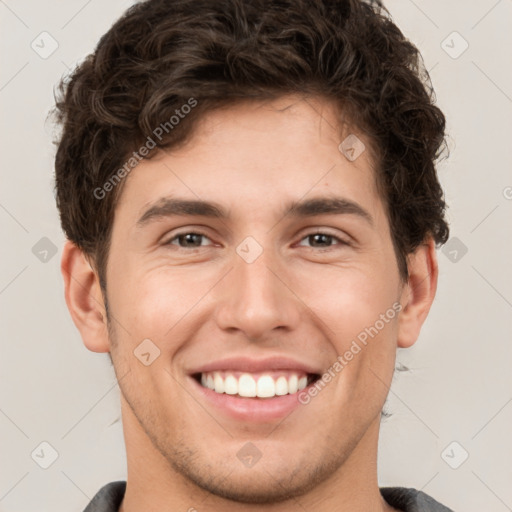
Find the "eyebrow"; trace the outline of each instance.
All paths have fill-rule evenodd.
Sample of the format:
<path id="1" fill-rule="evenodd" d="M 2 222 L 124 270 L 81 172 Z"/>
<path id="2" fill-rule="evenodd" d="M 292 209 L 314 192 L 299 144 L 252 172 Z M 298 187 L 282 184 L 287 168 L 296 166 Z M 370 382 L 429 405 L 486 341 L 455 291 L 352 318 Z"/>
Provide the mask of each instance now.
<path id="1" fill-rule="evenodd" d="M 142 227 L 152 221 L 174 216 L 197 216 L 220 219 L 230 219 L 230 214 L 220 204 L 201 200 L 191 200 L 178 198 L 166 197 L 160 199 L 147 209 L 137 221 L 137 227 Z M 342 197 L 319 197 L 306 200 L 288 202 L 285 206 L 282 216 L 291 216 L 297 218 L 311 217 L 324 214 L 353 215 L 360 217 L 374 227 L 374 222 L 370 213 L 357 203 Z"/>

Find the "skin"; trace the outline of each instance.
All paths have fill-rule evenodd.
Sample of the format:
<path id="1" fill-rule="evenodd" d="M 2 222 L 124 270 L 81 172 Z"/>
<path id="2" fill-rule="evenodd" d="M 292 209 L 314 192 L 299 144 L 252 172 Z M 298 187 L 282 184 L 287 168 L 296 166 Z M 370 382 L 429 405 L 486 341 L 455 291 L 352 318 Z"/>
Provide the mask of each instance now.
<path id="1" fill-rule="evenodd" d="M 392 511 L 379 494 L 376 468 L 380 415 L 391 382 L 397 347 L 409 347 L 415 342 L 435 296 L 438 272 L 434 243 L 430 238 L 408 257 L 409 279 L 401 282 L 384 204 L 377 193 L 369 150 L 350 163 L 337 147 L 349 133 L 355 133 L 369 149 L 371 142 L 355 130 L 341 130 L 333 105 L 324 99 L 286 96 L 275 101 L 244 103 L 206 115 L 186 145 L 142 162 L 129 174 L 116 210 L 106 275 L 109 323 L 95 266 L 69 241 L 64 248 L 62 266 L 67 304 L 87 348 L 96 352 L 110 352 L 121 391 L 121 405 L 128 464 L 128 485 L 121 512 L 177 510 L 220 511 Z M 282 354 L 327 370 L 365 327 L 371 326 L 398 300 L 402 309 L 309 404 L 298 407 L 285 419 L 260 424 L 237 421 L 222 414 L 192 388 L 187 372 L 209 362 L 237 354 L 255 358 Z M 214 201 L 230 212 L 230 219 L 214 219 L 197 216 L 157 218 L 138 228 L 137 221 L 152 204 L 166 196 Z M 370 214 L 373 224 L 354 214 L 324 214 L 304 219 L 282 214 L 284 202 L 336 195 L 356 202 Z M 146 367 L 132 353 L 146 337 L 159 347 L 160 357 Z M 236 247 L 249 235 L 264 249 L 251 265 L 237 254 Z M 245 467 L 235 455 L 250 440 L 263 455 L 252 468 Z M 197 248 L 176 238 L 176 233 L 201 232 Z M 310 237 L 317 230 L 337 238 Z"/>

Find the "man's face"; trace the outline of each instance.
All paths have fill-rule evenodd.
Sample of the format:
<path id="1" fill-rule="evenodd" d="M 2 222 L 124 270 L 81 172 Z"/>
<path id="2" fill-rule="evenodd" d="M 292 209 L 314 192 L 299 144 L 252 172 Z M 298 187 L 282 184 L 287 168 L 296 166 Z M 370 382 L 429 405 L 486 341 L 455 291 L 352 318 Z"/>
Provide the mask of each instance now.
<path id="1" fill-rule="evenodd" d="M 128 177 L 116 210 L 106 275 L 110 320 L 111 354 L 122 393 L 124 419 L 128 445 L 150 439 L 155 454 L 185 478 L 218 495 L 241 501 L 269 502 L 300 494 L 335 475 L 357 450 L 370 449 L 364 435 L 376 429 L 394 367 L 399 316 L 382 318 L 402 297 L 402 287 L 383 203 L 377 192 L 368 150 L 352 162 L 337 148 L 350 131 L 341 136 L 334 109 L 328 102 L 289 96 L 272 103 L 243 104 L 207 115 L 186 145 L 139 164 Z M 169 200 L 213 202 L 227 217 L 173 212 Z M 306 389 L 295 393 L 297 380 L 301 387 L 335 364 L 340 355 L 346 362 L 314 397 Z M 299 207 L 285 215 L 289 204 L 343 198 L 345 207 L 327 213 Z M 248 395 L 261 376 L 261 394 L 288 393 L 271 397 L 242 397 L 205 388 L 201 383 L 211 386 L 217 371 L 216 384 Z M 366 328 L 373 327 L 372 335 L 356 350 L 353 343 Z M 352 347 L 353 359 L 343 357 Z"/>

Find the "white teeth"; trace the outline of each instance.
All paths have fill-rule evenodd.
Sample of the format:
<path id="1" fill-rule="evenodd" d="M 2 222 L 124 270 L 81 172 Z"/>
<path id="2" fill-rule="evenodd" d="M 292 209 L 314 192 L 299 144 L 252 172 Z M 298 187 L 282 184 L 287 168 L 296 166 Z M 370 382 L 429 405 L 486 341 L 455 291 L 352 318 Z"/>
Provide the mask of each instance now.
<path id="1" fill-rule="evenodd" d="M 211 374 L 202 374 L 201 377 L 201 384 L 205 387 L 209 388 L 210 389 L 214 389 L 214 382 L 213 378 Z"/>
<path id="2" fill-rule="evenodd" d="M 221 375 L 217 372 L 215 372 L 214 375 L 214 388 L 215 392 L 219 393 L 223 393 L 224 391 L 224 381 Z"/>
<path id="3" fill-rule="evenodd" d="M 288 392 L 291 394 L 296 393 L 298 389 L 298 379 L 297 375 L 293 375 L 289 378 L 288 383 Z"/>
<path id="4" fill-rule="evenodd" d="M 242 397 L 249 397 L 270 398 L 276 396 L 281 396 L 289 394 L 293 394 L 307 387 L 308 381 L 308 377 L 301 373 L 288 372 L 287 376 L 282 375 L 275 379 L 270 375 L 266 374 L 255 377 L 249 373 L 241 373 L 235 372 L 239 377 L 233 373 L 216 371 L 201 374 L 201 384 L 205 387 L 215 391 L 220 394 L 225 393 L 231 395 L 238 395 Z"/>
<path id="5" fill-rule="evenodd" d="M 276 388 L 274 380 L 272 377 L 266 375 L 259 378 L 257 384 L 257 397 L 272 397 L 276 395 Z"/>
<path id="6" fill-rule="evenodd" d="M 240 376 L 238 383 L 238 394 L 243 397 L 256 397 L 256 382 L 250 374 L 245 373 Z"/>
<path id="7" fill-rule="evenodd" d="M 276 380 L 275 385 L 275 394 L 279 396 L 288 394 L 288 382 L 286 378 L 282 376 Z"/>
<path id="8" fill-rule="evenodd" d="M 224 392 L 227 394 L 233 395 L 238 393 L 238 381 L 234 376 L 230 375 L 228 375 L 224 380 Z"/>

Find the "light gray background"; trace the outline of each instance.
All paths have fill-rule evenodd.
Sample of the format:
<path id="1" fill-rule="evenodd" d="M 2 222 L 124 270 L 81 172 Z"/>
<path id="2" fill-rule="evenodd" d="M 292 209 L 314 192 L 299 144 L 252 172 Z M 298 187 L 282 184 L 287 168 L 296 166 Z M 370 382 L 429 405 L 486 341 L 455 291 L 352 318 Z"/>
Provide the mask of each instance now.
<path id="1" fill-rule="evenodd" d="M 379 459 L 379 484 L 411 486 L 423 490 L 457 511 L 512 511 L 512 376 L 512 308 L 511 233 L 512 193 L 512 74 L 510 65 L 512 49 L 512 1 L 387 0 L 387 5 L 400 28 L 421 50 L 431 75 L 440 105 L 448 117 L 451 157 L 438 168 L 450 207 L 448 215 L 453 237 L 446 254 L 439 249 L 440 279 L 437 297 L 417 345 L 397 355 L 411 371 L 397 372 L 387 407 L 394 414 L 383 423 Z M 125 477 L 125 455 L 119 411 L 119 391 L 107 356 L 86 351 L 65 307 L 59 261 L 63 241 L 53 197 L 53 126 L 44 120 L 53 103 L 53 87 L 63 75 L 93 49 L 98 39 L 131 2 L 90 0 L 44 1 L 0 0 L 0 31 L 1 179 L 0 202 L 1 237 L 0 294 L 1 319 L 0 398 L 0 511 L 31 512 L 82 510 L 101 485 Z M 52 42 L 39 36 L 45 30 L 58 42 L 58 49 L 45 60 L 30 47 L 33 40 L 43 52 Z M 47 470 L 39 465 L 50 462 L 51 450 L 40 443 L 50 442 L 59 456 Z M 35 245 L 45 236 L 59 249 L 53 256 L 47 241 Z M 455 59 L 465 43 L 454 30 L 470 45 L 467 50 Z M 451 467 L 461 463 L 466 452 L 470 455 L 456 470 Z"/>

